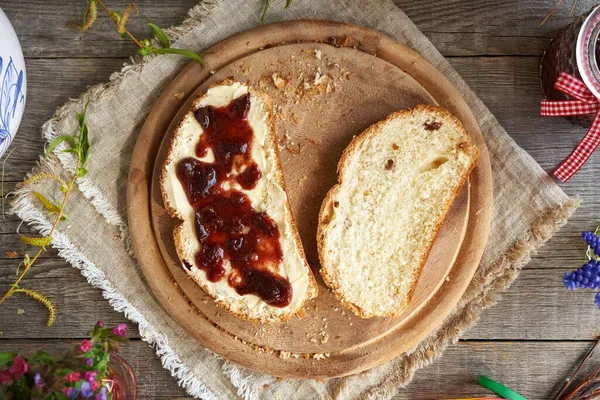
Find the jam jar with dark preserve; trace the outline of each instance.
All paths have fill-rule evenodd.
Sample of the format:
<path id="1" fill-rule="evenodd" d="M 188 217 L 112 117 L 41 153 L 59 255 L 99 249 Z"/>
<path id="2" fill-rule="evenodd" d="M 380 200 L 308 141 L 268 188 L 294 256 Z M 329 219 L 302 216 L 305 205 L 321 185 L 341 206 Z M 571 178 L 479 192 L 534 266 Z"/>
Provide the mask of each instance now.
<path id="1" fill-rule="evenodd" d="M 597 7 L 587 14 L 582 16 L 569 25 L 557 36 L 551 42 L 544 54 L 541 62 L 540 73 L 541 84 L 546 98 L 553 100 L 570 100 L 569 97 L 555 89 L 554 84 L 561 72 L 565 72 L 573 75 L 584 82 L 589 89 L 596 97 L 600 98 L 600 69 L 598 64 L 600 60 L 600 45 L 598 41 L 600 32 L 600 7 Z M 566 117 L 572 122 L 587 127 L 592 123 L 593 114 L 579 117 Z"/>

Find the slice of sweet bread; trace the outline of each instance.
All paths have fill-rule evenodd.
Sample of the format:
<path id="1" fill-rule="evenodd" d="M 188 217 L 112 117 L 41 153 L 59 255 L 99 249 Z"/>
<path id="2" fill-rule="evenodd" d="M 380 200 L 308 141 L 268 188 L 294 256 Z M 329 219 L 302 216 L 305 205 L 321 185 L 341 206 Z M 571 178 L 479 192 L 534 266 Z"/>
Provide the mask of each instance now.
<path id="1" fill-rule="evenodd" d="M 480 151 L 473 144 L 460 121 L 443 108 L 421 105 L 412 109 L 396 112 L 370 127 L 352 141 L 344 152 L 338 166 L 338 183 L 327 194 L 320 212 L 317 238 L 322 277 L 338 299 L 357 315 L 364 318 L 399 315 L 409 304 L 421 272 L 446 215 L 477 160 Z"/>
<path id="2" fill-rule="evenodd" d="M 232 80 L 226 80 L 211 87 L 206 94 L 194 101 L 192 108 L 183 118 L 174 133 L 161 178 L 163 200 L 168 213 L 182 221 L 173 232 L 178 255 L 186 272 L 218 304 L 239 317 L 258 322 L 276 322 L 288 319 L 300 310 L 304 302 L 317 294 L 316 281 L 307 263 L 287 199 L 276 141 L 271 100 L 266 94 L 257 92 L 248 86 Z"/>

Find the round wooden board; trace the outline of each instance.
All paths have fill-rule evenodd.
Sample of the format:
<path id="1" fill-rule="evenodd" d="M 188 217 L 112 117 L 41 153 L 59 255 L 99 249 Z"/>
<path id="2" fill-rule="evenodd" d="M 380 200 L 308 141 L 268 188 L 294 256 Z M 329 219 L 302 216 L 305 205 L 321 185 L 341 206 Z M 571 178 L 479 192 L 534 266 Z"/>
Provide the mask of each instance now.
<path id="1" fill-rule="evenodd" d="M 492 180 L 488 154 L 476 121 L 463 99 L 439 71 L 411 50 L 383 35 L 357 26 L 327 21 L 296 21 L 264 26 L 228 39 L 205 52 L 208 68 L 204 72 L 196 62 L 188 65 L 158 99 L 141 132 L 133 154 L 128 193 L 129 220 L 132 239 L 141 268 L 156 297 L 170 315 L 201 343 L 217 354 L 251 369 L 279 376 L 302 378 L 325 378 L 355 373 L 383 363 L 411 348 L 439 325 L 460 299 L 478 265 L 489 231 L 492 206 Z M 241 320 L 220 309 L 183 271 L 173 245 L 172 230 L 176 222 L 167 215 L 162 204 L 158 179 L 173 127 L 187 110 L 192 100 L 205 91 L 210 84 L 231 76 L 271 95 L 277 110 L 276 129 L 281 140 L 280 151 L 289 198 L 309 262 L 315 271 L 319 269 L 316 248 L 316 224 L 319 207 L 327 191 L 336 181 L 336 166 L 342 151 L 353 137 L 391 112 L 421 103 L 441 104 L 462 120 L 481 152 L 480 160 L 448 216 L 426 264 L 409 308 L 398 318 L 359 319 L 338 303 L 319 279 L 319 296 L 304 307 L 306 316 L 282 324 L 260 325 Z M 347 47 L 335 47 L 326 43 L 331 37 L 348 38 Z M 274 72 L 288 83 L 277 90 L 273 79 Z"/>

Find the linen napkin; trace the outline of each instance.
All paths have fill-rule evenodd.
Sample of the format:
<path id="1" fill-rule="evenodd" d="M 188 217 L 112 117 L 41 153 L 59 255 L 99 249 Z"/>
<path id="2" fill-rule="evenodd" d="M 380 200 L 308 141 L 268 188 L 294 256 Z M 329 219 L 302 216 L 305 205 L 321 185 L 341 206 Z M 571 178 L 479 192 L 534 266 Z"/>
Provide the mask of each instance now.
<path id="1" fill-rule="evenodd" d="M 87 176 L 80 180 L 66 211 L 70 217 L 69 224 L 54 235 L 53 244 L 62 256 L 80 270 L 91 284 L 101 289 L 112 306 L 138 324 L 143 339 L 154 346 L 163 364 L 192 396 L 209 399 L 228 399 L 240 396 L 246 399 L 336 399 L 389 398 L 402 386 L 409 383 L 415 371 L 428 365 L 476 321 L 481 312 L 495 302 L 497 295 L 509 286 L 532 253 L 560 227 L 577 207 L 577 200 L 568 198 L 529 155 L 516 145 L 484 105 L 449 64 L 403 12 L 389 0 L 329 0 L 295 2 L 290 9 L 271 7 L 267 22 L 305 18 L 336 20 L 362 25 L 384 33 L 414 49 L 442 71 L 461 93 L 477 118 L 486 141 L 493 169 L 494 189 L 493 221 L 488 245 L 472 282 L 455 310 L 435 332 L 406 354 L 384 365 L 356 375 L 322 381 L 300 380 L 279 380 L 272 376 L 249 371 L 220 358 L 205 349 L 171 319 L 153 296 L 134 258 L 130 255 L 126 216 L 126 186 L 132 150 L 140 130 L 155 100 L 189 60 L 174 56 L 151 57 L 145 60 L 142 68 L 135 62 L 114 73 L 109 82 L 93 87 L 79 98 L 68 102 L 43 127 L 44 136 L 50 141 L 58 135 L 72 134 L 78 130 L 75 112 L 82 110 L 85 97 L 92 99 L 87 118 L 92 147 Z M 258 25 L 264 0 L 205 0 L 189 11 L 189 18 L 180 25 L 167 31 L 175 46 L 200 51 L 230 36 Z M 40 187 L 23 187 L 17 190 L 12 206 L 13 212 L 44 234 L 49 231 L 51 225 L 31 194 L 31 190 L 52 191 L 52 186 L 40 182 Z M 63 175 L 74 168 L 74 160 L 69 153 L 56 153 L 59 160 L 41 161 L 39 168 Z"/>

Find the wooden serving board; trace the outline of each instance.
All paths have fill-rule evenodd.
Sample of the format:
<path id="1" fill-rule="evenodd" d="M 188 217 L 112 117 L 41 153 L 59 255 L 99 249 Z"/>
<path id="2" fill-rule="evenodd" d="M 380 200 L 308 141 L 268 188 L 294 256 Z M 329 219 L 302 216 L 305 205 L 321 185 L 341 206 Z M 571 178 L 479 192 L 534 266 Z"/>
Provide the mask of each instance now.
<path id="1" fill-rule="evenodd" d="M 264 26 L 223 41 L 205 52 L 206 71 L 196 63 L 189 64 L 158 99 L 141 132 L 133 154 L 128 193 L 129 224 L 136 255 L 148 283 L 167 312 L 196 339 L 212 351 L 245 367 L 278 376 L 319 379 L 351 374 L 382 364 L 411 348 L 436 328 L 457 304 L 479 263 L 488 236 L 492 209 L 492 178 L 488 154 L 476 120 L 456 90 L 439 71 L 413 51 L 388 37 L 361 27 L 329 21 L 295 21 Z M 192 101 L 212 84 L 228 77 L 233 77 L 271 95 L 276 107 L 276 127 L 280 141 L 280 152 L 290 203 L 309 262 L 316 273 L 319 267 L 316 246 L 316 228 L 318 211 L 325 194 L 336 181 L 336 166 L 343 150 L 353 137 L 391 112 L 421 104 L 439 104 L 447 108 L 462 121 L 482 153 L 478 164 L 453 206 L 425 266 L 410 307 L 398 318 L 359 319 L 338 303 L 319 277 L 319 296 L 304 307 L 304 315 L 280 324 L 261 325 L 241 320 L 220 309 L 185 273 L 175 253 L 171 231 L 177 222 L 168 216 L 163 206 L 158 179 L 173 129 Z"/>

